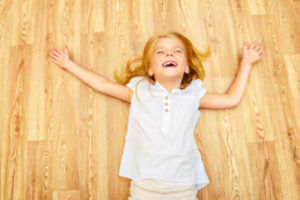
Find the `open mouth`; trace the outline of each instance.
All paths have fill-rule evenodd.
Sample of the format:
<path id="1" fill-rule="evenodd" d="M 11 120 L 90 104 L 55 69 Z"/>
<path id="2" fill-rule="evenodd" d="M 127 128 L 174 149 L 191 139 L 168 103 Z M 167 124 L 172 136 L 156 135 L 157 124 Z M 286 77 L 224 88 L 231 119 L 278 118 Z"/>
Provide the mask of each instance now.
<path id="1" fill-rule="evenodd" d="M 177 63 L 173 61 L 169 61 L 165 62 L 161 65 L 164 67 L 176 67 L 177 65 Z"/>

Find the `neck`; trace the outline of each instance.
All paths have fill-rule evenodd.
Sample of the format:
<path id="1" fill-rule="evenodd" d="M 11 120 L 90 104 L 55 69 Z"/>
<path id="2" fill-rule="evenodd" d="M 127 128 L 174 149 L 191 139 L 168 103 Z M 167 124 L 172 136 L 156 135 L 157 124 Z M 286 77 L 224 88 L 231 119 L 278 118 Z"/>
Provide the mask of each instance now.
<path id="1" fill-rule="evenodd" d="M 180 89 L 181 83 L 182 80 L 180 79 L 176 79 L 172 78 L 174 79 L 158 79 L 155 81 L 160 83 L 159 84 L 163 86 L 169 93 L 174 89 Z"/>

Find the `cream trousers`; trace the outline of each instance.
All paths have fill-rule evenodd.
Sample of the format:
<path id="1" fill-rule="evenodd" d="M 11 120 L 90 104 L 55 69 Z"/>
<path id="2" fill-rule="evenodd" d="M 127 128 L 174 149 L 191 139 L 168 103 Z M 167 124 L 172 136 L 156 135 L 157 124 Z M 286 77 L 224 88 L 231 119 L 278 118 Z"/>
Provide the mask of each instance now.
<path id="1" fill-rule="evenodd" d="M 196 185 L 167 185 L 156 181 L 152 179 L 146 179 L 139 181 L 131 180 L 130 185 L 130 195 L 127 200 L 197 200 L 197 194 Z"/>

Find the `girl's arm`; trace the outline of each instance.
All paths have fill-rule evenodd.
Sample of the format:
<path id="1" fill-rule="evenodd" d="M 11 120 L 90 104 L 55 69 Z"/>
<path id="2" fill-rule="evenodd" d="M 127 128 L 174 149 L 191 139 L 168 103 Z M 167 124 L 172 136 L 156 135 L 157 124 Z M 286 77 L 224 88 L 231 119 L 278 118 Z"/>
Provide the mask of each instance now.
<path id="1" fill-rule="evenodd" d="M 200 100 L 199 108 L 216 109 L 221 109 L 232 108 L 238 105 L 241 101 L 247 84 L 249 75 L 253 64 L 261 58 L 263 54 L 263 49 L 262 45 L 257 43 L 253 43 L 249 46 L 245 42 L 243 50 L 243 55 L 238 72 L 233 82 L 228 90 L 225 94 L 211 93 L 207 92 Z"/>
<path id="2" fill-rule="evenodd" d="M 97 91 L 106 95 L 108 95 L 130 103 L 132 94 L 133 93 L 131 89 L 123 85 L 116 83 L 110 81 L 101 75 L 98 74 L 83 67 L 72 61 L 69 57 L 68 49 L 66 47 L 64 52 L 58 49 L 54 48 L 50 51 L 50 56 L 52 57 L 52 61 L 59 65 L 59 66 L 65 70 L 66 70 Z"/>

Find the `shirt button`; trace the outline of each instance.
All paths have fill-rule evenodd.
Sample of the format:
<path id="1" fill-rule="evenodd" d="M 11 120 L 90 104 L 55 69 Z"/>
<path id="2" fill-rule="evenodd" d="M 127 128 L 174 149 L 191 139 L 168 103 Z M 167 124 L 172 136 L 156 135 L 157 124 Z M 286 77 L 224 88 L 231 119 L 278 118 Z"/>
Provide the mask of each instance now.
<path id="1" fill-rule="evenodd" d="M 165 112 L 168 112 L 168 109 L 165 109 Z"/>
<path id="2" fill-rule="evenodd" d="M 168 105 L 167 101 L 165 104 L 166 105 Z"/>
<path id="3" fill-rule="evenodd" d="M 168 100 L 168 96 L 166 96 L 165 99 Z"/>

